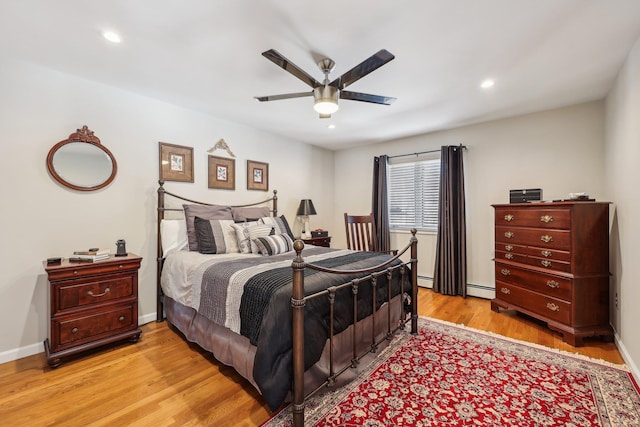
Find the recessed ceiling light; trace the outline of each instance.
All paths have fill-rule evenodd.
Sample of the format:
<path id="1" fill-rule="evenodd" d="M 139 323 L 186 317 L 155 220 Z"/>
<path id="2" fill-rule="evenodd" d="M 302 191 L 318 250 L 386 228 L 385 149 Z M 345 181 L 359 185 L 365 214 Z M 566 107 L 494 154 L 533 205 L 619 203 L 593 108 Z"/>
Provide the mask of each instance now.
<path id="1" fill-rule="evenodd" d="M 329 124 L 328 127 L 330 129 L 334 129 L 336 127 L 335 124 Z"/>
<path id="2" fill-rule="evenodd" d="M 495 83 L 495 81 L 491 79 L 486 79 L 480 84 L 481 88 L 486 89 L 493 87 Z"/>
<path id="3" fill-rule="evenodd" d="M 119 34 L 116 33 L 112 31 L 105 31 L 101 34 L 105 39 L 113 43 L 120 43 L 122 40 Z"/>

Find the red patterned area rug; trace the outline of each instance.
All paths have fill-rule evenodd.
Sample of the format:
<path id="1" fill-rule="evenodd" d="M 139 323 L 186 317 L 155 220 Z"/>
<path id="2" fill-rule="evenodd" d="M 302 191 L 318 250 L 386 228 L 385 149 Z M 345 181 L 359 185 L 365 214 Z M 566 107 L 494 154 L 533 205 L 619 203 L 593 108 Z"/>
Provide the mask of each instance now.
<path id="1" fill-rule="evenodd" d="M 399 333 L 376 360 L 362 371 L 356 380 L 342 387 L 311 398 L 306 404 L 305 426 L 536 426 L 640 426 L 640 390 L 627 367 L 543 347 L 432 319 L 419 318 L 419 335 L 412 336 L 406 332 Z M 266 427 L 293 425 L 289 406 L 262 425 Z"/>

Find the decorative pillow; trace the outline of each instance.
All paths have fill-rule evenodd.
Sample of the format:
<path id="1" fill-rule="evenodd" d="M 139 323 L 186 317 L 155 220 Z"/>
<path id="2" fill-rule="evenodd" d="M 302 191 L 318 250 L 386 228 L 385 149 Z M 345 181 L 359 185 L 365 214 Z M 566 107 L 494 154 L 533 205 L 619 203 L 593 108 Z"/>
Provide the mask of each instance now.
<path id="1" fill-rule="evenodd" d="M 272 217 L 268 216 L 260 218 L 260 222 L 268 225 L 272 225 L 277 233 L 274 234 L 287 234 L 294 241 L 294 236 L 284 215 L 282 215 L 278 217 Z"/>
<path id="2" fill-rule="evenodd" d="M 239 252 L 235 230 L 233 228 L 233 220 L 211 220 L 199 218 L 197 215 L 194 219 L 194 224 L 198 245 L 198 252 L 205 254 L 214 254 L 235 253 Z"/>
<path id="3" fill-rule="evenodd" d="M 250 253 L 254 252 L 257 253 L 257 249 L 253 243 L 252 245 L 251 239 L 270 235 L 273 231 L 273 227 L 255 222 L 245 222 L 243 223 L 234 223 L 232 226 L 236 234 L 237 244 L 241 253 Z"/>
<path id="4" fill-rule="evenodd" d="M 208 219 L 231 220 L 233 219 L 230 207 L 215 205 L 209 206 L 190 204 L 184 204 L 183 207 L 185 215 L 187 233 L 189 248 L 190 251 L 197 251 L 198 247 L 194 223 L 195 216 L 198 216 L 203 219 Z"/>
<path id="5" fill-rule="evenodd" d="M 277 234 L 264 237 L 259 237 L 251 241 L 255 243 L 258 250 L 258 252 L 264 256 L 269 256 L 288 252 L 293 250 L 293 240 L 286 234 Z"/>
<path id="6" fill-rule="evenodd" d="M 233 219 L 236 221 L 242 221 L 246 220 L 257 219 L 265 216 L 269 216 L 271 210 L 266 206 L 261 207 L 233 207 L 231 208 Z"/>
<path id="7" fill-rule="evenodd" d="M 185 221 L 182 219 L 163 219 L 160 224 L 161 236 L 161 242 L 163 253 L 163 259 L 172 252 L 182 250 L 188 248 L 187 234 Z"/>

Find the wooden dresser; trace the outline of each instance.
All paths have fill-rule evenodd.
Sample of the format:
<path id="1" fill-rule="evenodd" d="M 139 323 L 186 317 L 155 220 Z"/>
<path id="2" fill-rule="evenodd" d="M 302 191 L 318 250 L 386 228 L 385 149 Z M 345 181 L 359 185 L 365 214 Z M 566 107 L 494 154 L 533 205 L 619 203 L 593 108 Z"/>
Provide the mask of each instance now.
<path id="1" fill-rule="evenodd" d="M 609 213 L 609 203 L 584 201 L 580 202 L 525 203 L 492 205 L 495 209 L 495 277 L 496 297 L 491 303 L 492 310 L 513 309 L 544 321 L 549 327 L 562 333 L 564 341 L 574 346 L 581 346 L 584 337 L 601 336 L 608 340 L 614 339 L 609 322 L 609 247 L 608 239 Z"/>
<path id="2" fill-rule="evenodd" d="M 138 271 L 142 258 L 133 254 L 122 257 L 111 257 L 107 260 L 97 261 L 92 263 L 63 261 L 60 265 L 45 265 L 49 283 L 48 291 L 49 301 L 49 332 L 44 344 L 47 361 L 50 366 L 55 367 L 59 366 L 64 358 L 109 343 L 126 339 L 136 343 L 142 331 L 138 328 Z"/>

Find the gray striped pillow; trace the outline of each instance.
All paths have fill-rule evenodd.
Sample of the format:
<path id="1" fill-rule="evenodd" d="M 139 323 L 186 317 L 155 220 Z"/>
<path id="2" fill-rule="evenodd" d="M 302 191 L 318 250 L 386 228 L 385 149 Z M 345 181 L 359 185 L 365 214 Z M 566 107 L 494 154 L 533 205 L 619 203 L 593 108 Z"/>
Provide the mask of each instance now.
<path id="1" fill-rule="evenodd" d="M 204 219 L 197 216 L 194 219 L 194 226 L 199 252 L 205 254 L 214 254 L 235 253 L 239 253 L 238 243 L 235 231 L 233 227 L 234 220 L 214 220 Z"/>
<path id="2" fill-rule="evenodd" d="M 252 240 L 258 249 L 258 252 L 264 256 L 268 256 L 275 255 L 291 251 L 293 250 L 293 240 L 286 234 L 278 234 L 257 238 Z"/>

